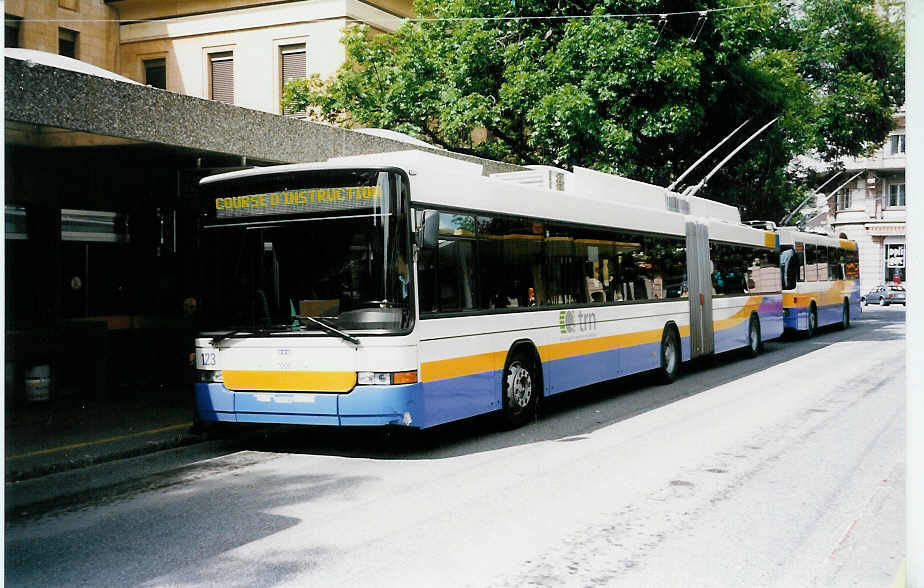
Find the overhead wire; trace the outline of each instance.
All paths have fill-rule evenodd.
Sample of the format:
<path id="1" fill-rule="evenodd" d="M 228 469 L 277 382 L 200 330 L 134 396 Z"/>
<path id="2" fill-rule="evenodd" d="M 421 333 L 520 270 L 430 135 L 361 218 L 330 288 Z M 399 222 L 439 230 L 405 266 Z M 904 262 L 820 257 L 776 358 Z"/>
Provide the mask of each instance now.
<path id="1" fill-rule="evenodd" d="M 386 19 L 346 19 L 351 22 L 378 23 L 392 23 L 396 21 L 413 23 L 486 21 L 552 21 L 575 20 L 612 19 L 655 18 L 678 16 L 697 15 L 704 17 L 709 14 L 740 10 L 746 10 L 771 6 L 789 5 L 791 0 L 778 0 L 737 6 L 729 6 L 697 10 L 670 12 L 632 13 L 613 13 L 581 15 L 489 16 L 431 17 L 406 17 L 396 16 Z M 24 17 L 6 18 L 5 22 L 78 23 L 103 23 L 136 24 L 154 22 L 199 15 L 177 15 L 173 16 L 144 19 L 99 19 L 77 18 L 32 18 Z"/>

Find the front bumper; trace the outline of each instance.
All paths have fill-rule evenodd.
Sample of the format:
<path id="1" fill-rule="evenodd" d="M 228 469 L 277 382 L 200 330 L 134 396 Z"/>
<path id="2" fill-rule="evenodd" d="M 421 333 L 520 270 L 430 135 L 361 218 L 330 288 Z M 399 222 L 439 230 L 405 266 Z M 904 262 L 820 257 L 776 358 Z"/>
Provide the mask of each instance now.
<path id="1" fill-rule="evenodd" d="M 399 425 L 417 427 L 422 425 L 423 407 L 419 384 L 380 386 L 357 386 L 348 393 L 277 392 L 273 391 L 232 391 L 220 383 L 195 383 L 196 406 L 200 419 L 204 421 L 293 424 L 338 426 L 368 426 Z"/>

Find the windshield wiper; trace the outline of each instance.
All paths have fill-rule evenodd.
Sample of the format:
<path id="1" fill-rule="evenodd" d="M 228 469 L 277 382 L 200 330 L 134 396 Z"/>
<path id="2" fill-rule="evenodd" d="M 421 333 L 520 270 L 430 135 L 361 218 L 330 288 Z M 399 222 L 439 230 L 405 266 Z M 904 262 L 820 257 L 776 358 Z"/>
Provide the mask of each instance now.
<path id="1" fill-rule="evenodd" d="M 360 345 L 360 341 L 356 338 L 332 326 L 326 322 L 312 316 L 294 315 L 294 318 L 301 320 L 307 320 L 318 326 L 323 330 L 327 332 L 338 336 L 355 345 Z"/>
<path id="2" fill-rule="evenodd" d="M 253 332 L 255 329 L 241 328 L 236 328 L 223 333 L 217 335 L 212 338 L 210 343 L 214 345 L 214 344 L 222 341 L 240 333 L 245 332 Z"/>

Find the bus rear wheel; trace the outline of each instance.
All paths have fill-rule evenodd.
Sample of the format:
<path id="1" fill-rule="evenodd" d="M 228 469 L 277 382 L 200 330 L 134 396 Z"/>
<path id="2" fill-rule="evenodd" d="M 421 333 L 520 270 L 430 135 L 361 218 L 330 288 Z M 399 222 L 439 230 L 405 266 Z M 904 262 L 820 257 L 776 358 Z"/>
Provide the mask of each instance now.
<path id="1" fill-rule="evenodd" d="M 748 357 L 753 358 L 757 357 L 760 351 L 761 345 L 760 327 L 758 319 L 754 316 L 751 316 L 748 328 L 748 344 L 746 350 Z"/>
<path id="2" fill-rule="evenodd" d="M 808 326 L 806 333 L 806 337 L 810 338 L 813 337 L 817 329 L 817 312 L 816 308 L 813 303 L 809 309 Z"/>
<path id="3" fill-rule="evenodd" d="M 850 320 L 849 305 L 846 299 L 843 304 L 842 313 L 842 318 L 840 326 L 841 330 L 847 330 L 850 326 Z"/>
<path id="4" fill-rule="evenodd" d="M 514 352 L 503 374 L 502 387 L 502 409 L 504 420 L 510 427 L 519 427 L 535 417 L 537 411 L 538 397 L 540 391 L 537 365 L 533 357 L 523 349 Z"/>
<path id="5" fill-rule="evenodd" d="M 681 359 L 681 352 L 679 339 L 676 332 L 673 328 L 668 327 L 663 332 L 662 337 L 660 355 L 660 366 L 657 371 L 658 381 L 663 384 L 669 384 L 675 381 L 679 375 Z"/>

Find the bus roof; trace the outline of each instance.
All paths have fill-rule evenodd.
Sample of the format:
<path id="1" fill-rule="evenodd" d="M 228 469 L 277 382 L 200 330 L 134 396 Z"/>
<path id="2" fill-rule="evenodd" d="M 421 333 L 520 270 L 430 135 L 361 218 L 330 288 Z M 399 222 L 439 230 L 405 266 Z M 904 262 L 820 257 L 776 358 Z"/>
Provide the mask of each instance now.
<path id="1" fill-rule="evenodd" d="M 837 238 L 816 233 L 811 233 L 800 231 L 794 227 L 779 227 L 780 241 L 782 245 L 791 245 L 795 242 L 799 242 L 832 247 L 837 247 L 847 249 L 857 249 L 857 245 L 855 241 Z"/>
<path id="2" fill-rule="evenodd" d="M 199 183 L 206 185 L 271 174 L 341 169 L 399 169 L 408 174 L 411 184 L 411 198 L 414 203 L 482 214 L 490 212 L 683 236 L 686 232 L 686 224 L 692 217 L 709 226 L 710 239 L 746 243 L 771 247 L 776 245 L 776 234 L 741 224 L 738 210 L 734 207 L 697 197 L 687 198 L 658 186 L 592 170 L 576 167 L 573 172 L 539 165 L 528 170 L 485 176 L 482 165 L 418 150 L 403 151 L 333 158 L 325 162 L 282 165 L 229 172 L 206 177 Z"/>

